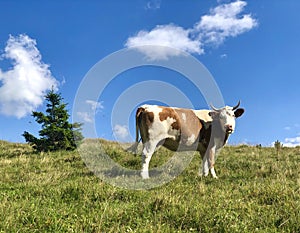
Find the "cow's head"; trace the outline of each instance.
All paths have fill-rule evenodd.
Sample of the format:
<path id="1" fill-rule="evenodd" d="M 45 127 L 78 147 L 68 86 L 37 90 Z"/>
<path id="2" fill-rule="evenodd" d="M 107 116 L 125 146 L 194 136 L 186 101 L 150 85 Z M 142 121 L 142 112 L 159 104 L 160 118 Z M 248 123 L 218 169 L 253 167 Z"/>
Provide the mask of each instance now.
<path id="1" fill-rule="evenodd" d="M 212 117 L 213 121 L 219 122 L 222 129 L 225 133 L 230 134 L 234 132 L 235 128 L 235 119 L 239 117 L 244 113 L 244 109 L 242 108 L 238 108 L 240 104 L 240 100 L 237 105 L 233 107 L 228 106 L 218 109 L 211 105 L 211 107 L 213 110 L 208 114 Z"/>

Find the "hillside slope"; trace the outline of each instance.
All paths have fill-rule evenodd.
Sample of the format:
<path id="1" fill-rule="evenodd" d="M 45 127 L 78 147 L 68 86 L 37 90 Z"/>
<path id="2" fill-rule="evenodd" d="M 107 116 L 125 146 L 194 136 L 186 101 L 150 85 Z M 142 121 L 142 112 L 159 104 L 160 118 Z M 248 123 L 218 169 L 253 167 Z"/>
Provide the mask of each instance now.
<path id="1" fill-rule="evenodd" d="M 283 148 L 278 155 L 273 148 L 261 148 L 246 146 L 226 147 L 221 151 L 216 164 L 216 168 L 219 178 L 217 181 L 209 177 L 204 179 L 197 176 L 200 160 L 199 156 L 195 156 L 187 169 L 170 183 L 154 189 L 135 191 L 112 186 L 102 181 L 87 168 L 78 152 L 60 152 L 35 154 L 28 145 L 20 144 L 14 144 L 0 141 L 0 232 L 160 232 L 296 232 L 300 232 L 300 148 Z M 102 141 L 103 148 L 110 157 L 123 166 L 133 169 L 140 169 L 140 157 L 125 153 L 117 143 Z M 159 166 L 166 161 L 172 154 L 168 151 L 162 149 L 155 153 L 151 162 L 151 167 Z"/>

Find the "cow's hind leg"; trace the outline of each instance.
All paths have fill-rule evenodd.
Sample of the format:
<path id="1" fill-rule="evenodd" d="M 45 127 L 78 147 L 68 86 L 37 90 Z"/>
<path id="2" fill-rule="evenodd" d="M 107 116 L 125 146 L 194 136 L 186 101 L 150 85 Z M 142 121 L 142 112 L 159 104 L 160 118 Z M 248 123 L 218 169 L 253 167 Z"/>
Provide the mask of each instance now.
<path id="1" fill-rule="evenodd" d="M 148 179 L 149 177 L 149 166 L 151 158 L 153 154 L 158 143 L 158 142 L 149 140 L 151 141 L 145 142 L 143 146 L 142 157 L 142 166 L 141 175 L 143 179 Z"/>

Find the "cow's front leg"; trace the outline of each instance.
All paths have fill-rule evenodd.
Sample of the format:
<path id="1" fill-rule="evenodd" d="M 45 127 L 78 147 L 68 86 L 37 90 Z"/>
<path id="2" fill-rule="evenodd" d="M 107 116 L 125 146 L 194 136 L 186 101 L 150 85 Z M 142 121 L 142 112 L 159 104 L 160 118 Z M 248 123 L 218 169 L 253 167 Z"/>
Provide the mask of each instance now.
<path id="1" fill-rule="evenodd" d="M 208 161 L 207 153 L 206 152 L 203 156 L 201 153 L 202 157 L 202 170 L 200 165 L 199 169 L 199 176 L 206 176 L 204 177 L 208 176 L 209 172 Z"/>
<path id="2" fill-rule="evenodd" d="M 216 175 L 214 167 L 211 167 L 210 170 L 210 172 L 213 178 L 218 179 L 218 176 Z"/>
<path id="3" fill-rule="evenodd" d="M 216 148 L 214 145 L 212 148 L 208 150 L 208 164 L 209 170 L 213 178 L 218 179 L 217 175 L 216 175 L 214 167 L 215 161 Z"/>

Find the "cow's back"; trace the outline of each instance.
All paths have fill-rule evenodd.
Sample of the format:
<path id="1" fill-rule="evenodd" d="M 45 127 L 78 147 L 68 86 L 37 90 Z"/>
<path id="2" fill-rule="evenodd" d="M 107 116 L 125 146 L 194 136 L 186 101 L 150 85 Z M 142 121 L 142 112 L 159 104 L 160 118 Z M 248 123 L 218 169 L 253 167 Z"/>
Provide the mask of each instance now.
<path id="1" fill-rule="evenodd" d="M 205 122 L 212 122 L 213 120 L 211 116 L 210 117 L 209 112 L 211 112 L 211 110 L 207 110 L 206 109 L 202 110 L 193 110 L 193 111 L 197 117 L 201 120 Z"/>
<path id="2" fill-rule="evenodd" d="M 199 141 L 199 136 L 202 125 L 199 119 L 196 115 L 193 110 L 188 109 L 167 107 L 152 105 L 144 105 L 138 108 L 137 113 L 138 124 L 140 131 L 143 143 L 150 140 L 154 140 L 160 142 L 164 146 L 172 150 L 177 150 L 178 146 L 181 145 L 184 147 L 188 147 L 193 145 Z"/>

